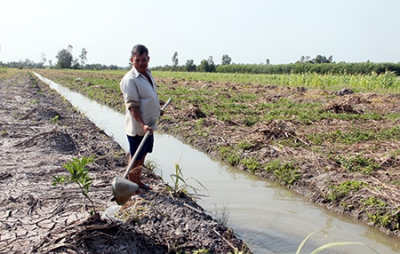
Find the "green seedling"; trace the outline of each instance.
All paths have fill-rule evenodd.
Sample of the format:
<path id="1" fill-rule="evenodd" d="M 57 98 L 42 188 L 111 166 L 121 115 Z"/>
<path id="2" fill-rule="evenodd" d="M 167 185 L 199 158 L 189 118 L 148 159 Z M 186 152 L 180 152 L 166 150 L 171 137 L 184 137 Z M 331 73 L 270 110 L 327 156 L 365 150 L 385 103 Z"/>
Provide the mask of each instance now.
<path id="1" fill-rule="evenodd" d="M 240 161 L 241 165 L 242 164 L 251 171 L 253 172 L 262 167 L 260 163 L 256 158 L 250 157 L 249 158 L 245 158 Z"/>
<path id="2" fill-rule="evenodd" d="M 52 184 L 54 186 L 58 184 L 75 183 L 79 186 L 82 194 L 92 205 L 94 211 L 90 211 L 91 216 L 96 213 L 95 206 L 92 200 L 88 194 L 90 186 L 92 183 L 93 179 L 88 176 L 88 168 L 86 168 L 86 165 L 94 161 L 94 156 L 84 157 L 80 159 L 74 158 L 62 166 L 69 171 L 70 175 L 68 176 L 53 176 L 54 180 Z"/>
<path id="3" fill-rule="evenodd" d="M 54 116 L 51 120 L 51 123 L 56 124 L 58 123 L 59 119 L 59 115 Z"/>
<path id="4" fill-rule="evenodd" d="M 364 174 L 372 174 L 373 172 L 381 167 L 380 164 L 374 162 L 374 160 L 370 158 L 365 157 L 361 154 L 360 154 L 353 157 L 348 157 L 340 156 L 340 155 L 335 158 L 335 161 L 341 165 L 346 171 L 351 172 L 360 172 Z"/>
<path id="5" fill-rule="evenodd" d="M 361 181 L 356 181 L 348 180 L 350 181 L 345 181 L 341 183 L 338 185 L 332 185 L 329 187 L 330 191 L 327 196 L 328 200 L 333 201 L 340 199 L 348 195 L 351 192 L 360 190 L 369 184 L 366 183 Z"/>
<path id="6" fill-rule="evenodd" d="M 8 135 L 8 131 L 3 129 L 2 129 L 0 133 L 0 136 L 7 136 Z"/>
<path id="7" fill-rule="evenodd" d="M 198 189 L 190 185 L 188 185 L 186 181 L 191 179 L 196 181 L 199 184 L 205 189 L 206 189 L 200 182 L 193 178 L 184 178 L 183 175 L 182 171 L 178 164 L 175 164 L 175 174 L 171 174 L 170 177 L 173 183 L 173 187 L 171 189 L 168 185 L 167 188 L 171 195 L 172 197 L 172 194 L 179 195 L 183 194 L 191 197 L 194 196 L 190 194 L 188 190 L 189 189 L 193 190 L 197 195 L 197 193 Z"/>
<path id="8" fill-rule="evenodd" d="M 286 184 L 291 185 L 299 179 L 300 179 L 301 175 L 297 167 L 293 162 L 287 163 L 282 163 L 276 160 L 272 161 L 266 165 L 265 166 L 265 170 L 267 171 L 271 171 L 276 178 L 277 178 L 278 182 Z"/>

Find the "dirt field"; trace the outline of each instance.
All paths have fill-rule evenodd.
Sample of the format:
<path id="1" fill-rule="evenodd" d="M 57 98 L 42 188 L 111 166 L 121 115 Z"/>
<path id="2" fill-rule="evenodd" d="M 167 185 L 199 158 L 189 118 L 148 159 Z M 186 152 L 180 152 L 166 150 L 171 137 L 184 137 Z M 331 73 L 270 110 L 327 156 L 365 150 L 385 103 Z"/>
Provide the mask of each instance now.
<path id="1" fill-rule="evenodd" d="M 247 93 L 260 94 L 258 100 L 245 106 L 256 108 L 259 103 L 267 104 L 283 98 L 295 103 L 308 102 L 322 105 L 321 112 L 330 112 L 337 114 L 337 118 L 322 119 L 307 125 L 297 120 L 260 122 L 250 127 L 240 122 L 239 118 L 234 121 L 220 121 L 211 115 L 205 114 L 202 109 L 186 100 L 172 103 L 172 111 L 167 113 L 169 120 L 161 121 L 162 130 L 173 135 L 214 156 L 229 161 L 232 156 L 236 156 L 236 161 L 231 163 L 243 170 L 252 171 L 256 174 L 280 183 L 307 197 L 312 201 L 322 205 L 333 211 L 351 216 L 379 229 L 386 234 L 400 236 L 400 142 L 399 135 L 400 118 L 387 119 L 379 117 L 400 113 L 400 94 L 353 93 L 349 88 L 336 92 L 329 92 L 324 90 L 262 85 L 247 85 L 194 81 L 157 79 L 158 84 L 167 84 L 168 89 L 189 88 L 195 90 L 206 89 L 210 97 L 203 100 L 213 101 L 223 90 L 226 96 L 233 96 L 238 93 Z M 245 165 L 246 158 L 249 162 L 254 159 L 261 165 L 265 165 L 275 160 L 295 164 L 284 167 L 267 170 L 263 168 L 251 169 L 251 164 Z M 362 115 L 366 112 L 376 113 L 377 119 L 340 120 L 341 115 Z M 350 141 L 364 135 L 373 135 L 381 132 L 380 138 L 354 142 Z M 310 134 L 319 135 L 324 138 L 319 145 L 309 140 Z M 339 142 L 332 141 L 332 133 L 346 137 L 350 142 L 343 141 Z M 221 156 L 221 149 L 231 148 L 228 156 Z M 236 149 L 242 141 L 253 146 Z M 201 120 L 202 129 L 196 128 Z M 290 184 L 286 179 L 295 179 Z"/>
<path id="2" fill-rule="evenodd" d="M 356 93 L 342 85 L 337 91 L 331 91 L 301 87 L 285 87 L 272 84 L 241 84 L 195 80 L 190 79 L 190 74 L 188 79 L 156 78 L 158 93 L 165 97 L 174 97 L 173 102 L 159 124 L 162 130 L 209 154 L 225 161 L 238 168 L 280 183 L 307 197 L 312 201 L 322 205 L 333 211 L 354 217 L 369 225 L 376 227 L 386 234 L 400 236 L 400 94 Z M 55 70 L 38 70 L 39 74 L 56 81 L 113 108 L 118 111 L 124 108 L 119 89 L 115 89 L 123 74 L 117 73 L 86 72 Z M 217 119 L 223 114 L 230 116 L 229 120 Z M 248 123 L 252 116 L 258 117 L 256 122 Z M 281 120 L 267 120 L 268 115 Z M 255 98 L 249 101 L 245 97 Z"/>
<path id="3" fill-rule="evenodd" d="M 88 120 L 73 109 L 71 105 L 27 72 L 21 72 L 11 77 L 0 80 L 0 206 L 0 226 L 1 230 L 0 253 L 170 253 L 206 249 L 213 253 L 227 253 L 235 248 L 242 250 L 246 245 L 234 235 L 233 231 L 204 213 L 191 198 L 167 191 L 164 183 L 150 171 L 145 171 L 144 180 L 153 185 L 154 190 L 146 193 L 141 189 L 144 198 L 130 200 L 118 214 L 128 222 L 102 220 L 97 213 L 90 217 L 89 212 L 93 209 L 75 184 L 60 185 L 52 186 L 52 175 L 68 175 L 63 165 L 74 158 L 88 157 L 95 154 L 95 162 L 88 165 L 90 177 L 94 179 L 89 194 L 94 201 L 96 210 L 100 212 L 116 203 L 112 201 L 111 180 L 125 171 L 127 158 L 120 146 Z"/>

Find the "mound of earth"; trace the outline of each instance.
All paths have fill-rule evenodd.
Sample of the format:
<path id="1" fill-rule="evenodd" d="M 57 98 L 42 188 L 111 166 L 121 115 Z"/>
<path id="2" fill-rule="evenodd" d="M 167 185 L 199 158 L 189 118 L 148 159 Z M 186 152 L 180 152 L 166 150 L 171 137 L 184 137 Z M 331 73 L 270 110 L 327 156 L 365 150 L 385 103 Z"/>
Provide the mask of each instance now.
<path id="1" fill-rule="evenodd" d="M 133 199 L 122 207 L 117 207 L 112 200 L 111 182 L 114 177 L 122 175 L 127 165 L 127 157 L 121 147 L 56 93 L 26 72 L 20 72 L 12 76 L 0 79 L 0 187 L 0 224 L 1 230 L 0 253 L 163 253 L 192 252 L 198 250 L 207 250 L 211 253 L 228 253 L 237 250 L 250 253 L 245 244 L 227 227 L 205 213 L 192 197 L 165 185 L 159 177 L 151 171 L 145 170 L 143 178 L 154 187 L 152 191 L 139 190 L 142 198 Z M 52 186 L 53 176 L 67 175 L 67 170 L 62 166 L 74 158 L 89 157 L 95 155 L 94 162 L 88 165 L 89 175 L 93 180 L 89 194 L 95 205 L 94 208 L 81 194 L 77 184 L 69 184 Z M 109 216 L 102 216 L 104 210 L 116 207 L 116 212 Z M 91 217 L 90 212 L 95 212 Z"/>

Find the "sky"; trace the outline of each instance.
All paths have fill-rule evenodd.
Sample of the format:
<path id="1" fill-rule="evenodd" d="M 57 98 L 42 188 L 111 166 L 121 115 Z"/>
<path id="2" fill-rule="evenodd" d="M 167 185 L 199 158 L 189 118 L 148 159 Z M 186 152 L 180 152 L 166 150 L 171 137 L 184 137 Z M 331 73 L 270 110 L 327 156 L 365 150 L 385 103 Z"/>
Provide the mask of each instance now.
<path id="1" fill-rule="evenodd" d="M 95 0 L 0 0 L 0 60 L 4 63 L 29 59 L 35 62 L 40 62 L 43 55 L 55 65 L 57 52 L 72 45 L 74 59 L 80 56 L 83 47 L 87 52 L 87 63 L 94 64 L 116 65 L 122 67 L 128 66 L 131 48 L 138 43 L 148 47 L 150 59 L 149 67 L 171 65 L 173 56 L 176 51 L 179 65 L 184 65 L 187 60 L 193 60 L 196 65 L 212 56 L 215 64 L 220 64 L 223 54 L 229 55 L 233 63 L 252 64 L 265 63 L 267 58 L 273 64 L 295 63 L 303 56 L 332 56 L 334 62 L 400 62 L 400 29 L 398 29 L 400 4 L 400 0 L 200 0 Z"/>

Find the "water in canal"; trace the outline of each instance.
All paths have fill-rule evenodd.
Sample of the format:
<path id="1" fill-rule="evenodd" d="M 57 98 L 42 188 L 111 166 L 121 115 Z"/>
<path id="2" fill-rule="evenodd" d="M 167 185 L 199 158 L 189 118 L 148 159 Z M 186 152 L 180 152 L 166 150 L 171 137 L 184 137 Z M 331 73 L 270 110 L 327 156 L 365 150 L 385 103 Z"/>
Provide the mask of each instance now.
<path id="1" fill-rule="evenodd" d="M 322 245 L 334 242 L 359 242 L 367 245 L 376 251 L 362 245 L 349 245 L 327 249 L 324 253 L 342 253 L 361 254 L 376 253 L 389 254 L 400 253 L 400 238 L 387 236 L 378 230 L 361 223 L 355 219 L 337 214 L 329 211 L 323 207 L 310 202 L 306 198 L 275 183 L 241 171 L 213 158 L 167 134 L 155 132 L 155 147 L 153 153 L 148 155 L 147 159 L 154 161 L 162 171 L 158 172 L 166 182 L 172 182 L 169 175 L 175 173 L 175 164 L 179 164 L 187 183 L 200 189 L 202 196 L 198 203 L 211 214 L 215 217 L 220 217 L 224 214 L 228 214 L 228 221 L 227 226 L 232 228 L 251 248 L 254 253 L 295 253 L 301 242 L 311 233 L 317 231 L 307 242 L 301 253 L 309 253 Z M 51 81 L 35 73 L 34 74 L 68 100 L 79 110 L 123 147 L 127 151 L 127 141 L 124 132 L 124 116 L 105 106 L 97 103 L 81 95 Z M 195 181 L 188 178 L 193 178 L 205 186 L 207 190 L 202 189 Z"/>

